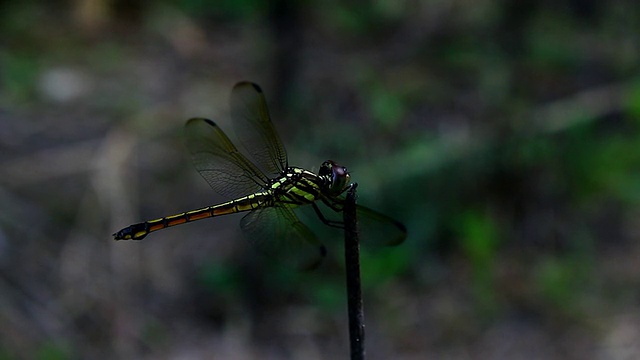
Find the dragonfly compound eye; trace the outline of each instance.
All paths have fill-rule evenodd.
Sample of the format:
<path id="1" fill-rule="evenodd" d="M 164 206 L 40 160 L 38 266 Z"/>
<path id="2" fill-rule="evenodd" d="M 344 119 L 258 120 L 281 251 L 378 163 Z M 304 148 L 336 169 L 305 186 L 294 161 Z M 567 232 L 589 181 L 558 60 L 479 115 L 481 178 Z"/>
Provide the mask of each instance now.
<path id="1" fill-rule="evenodd" d="M 330 192 L 337 195 L 341 193 L 348 187 L 350 176 L 346 168 L 338 165 L 332 162 L 331 177 L 331 183 L 329 188 Z"/>

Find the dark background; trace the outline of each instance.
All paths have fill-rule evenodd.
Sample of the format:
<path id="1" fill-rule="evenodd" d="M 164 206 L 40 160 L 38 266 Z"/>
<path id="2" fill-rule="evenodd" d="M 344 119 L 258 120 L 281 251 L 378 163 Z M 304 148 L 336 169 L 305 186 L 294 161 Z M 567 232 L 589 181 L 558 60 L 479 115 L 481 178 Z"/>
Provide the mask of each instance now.
<path id="1" fill-rule="evenodd" d="M 363 254 L 367 353 L 370 359 L 628 359 L 640 357 L 640 12 L 635 1 L 411 1 L 235 1 L 175 0 L 153 1 L 86 0 L 38 2 L 0 0 L 0 359 L 344 359 L 348 357 L 346 305 L 339 233 L 329 233 L 329 259 L 313 273 L 300 273 L 275 265 L 255 253 L 240 235 L 239 214 L 159 231 L 140 242 L 114 242 L 110 234 L 129 224 L 228 200 L 218 197 L 194 170 L 182 139 L 182 127 L 189 117 L 208 116 L 230 131 L 227 98 L 234 83 L 247 79 L 261 84 L 292 164 L 315 170 L 327 158 L 348 166 L 359 186 L 360 202 L 394 216 L 406 224 L 410 235 L 402 246 Z"/>

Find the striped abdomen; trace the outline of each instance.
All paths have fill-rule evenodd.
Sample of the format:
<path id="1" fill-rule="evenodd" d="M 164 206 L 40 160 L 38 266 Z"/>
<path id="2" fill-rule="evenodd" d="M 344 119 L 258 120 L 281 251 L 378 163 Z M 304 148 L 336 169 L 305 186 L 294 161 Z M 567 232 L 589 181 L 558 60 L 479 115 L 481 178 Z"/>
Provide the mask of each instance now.
<path id="1" fill-rule="evenodd" d="M 161 218 L 140 223 L 129 226 L 113 234 L 115 240 L 140 240 L 150 233 L 162 229 L 202 219 L 240 212 L 248 211 L 263 207 L 272 206 L 273 198 L 269 192 L 260 192 L 228 202 Z"/>

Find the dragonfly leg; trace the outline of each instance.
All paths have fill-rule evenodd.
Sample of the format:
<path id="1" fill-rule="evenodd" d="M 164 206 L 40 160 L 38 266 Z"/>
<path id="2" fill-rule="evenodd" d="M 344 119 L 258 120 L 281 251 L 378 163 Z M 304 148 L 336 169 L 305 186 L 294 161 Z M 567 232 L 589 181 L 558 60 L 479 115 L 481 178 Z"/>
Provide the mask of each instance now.
<path id="1" fill-rule="evenodd" d="M 344 223 L 340 221 L 330 220 L 326 218 L 318 207 L 316 203 L 311 204 L 314 210 L 322 222 L 326 225 L 337 228 L 342 229 L 344 229 Z"/>
<path id="2" fill-rule="evenodd" d="M 341 200 L 337 198 L 333 198 L 325 197 L 323 196 L 321 199 L 325 205 L 329 206 L 332 209 L 337 212 L 341 212 L 343 210 L 344 206 L 344 199 Z M 341 192 L 343 193 L 347 192 L 350 188 L 357 187 L 358 183 L 351 183 Z"/>
<path id="3" fill-rule="evenodd" d="M 333 210 L 337 212 L 341 212 L 343 210 L 344 204 L 339 201 L 335 199 L 331 199 L 326 197 L 322 197 L 321 199 L 323 203 L 329 207 Z"/>

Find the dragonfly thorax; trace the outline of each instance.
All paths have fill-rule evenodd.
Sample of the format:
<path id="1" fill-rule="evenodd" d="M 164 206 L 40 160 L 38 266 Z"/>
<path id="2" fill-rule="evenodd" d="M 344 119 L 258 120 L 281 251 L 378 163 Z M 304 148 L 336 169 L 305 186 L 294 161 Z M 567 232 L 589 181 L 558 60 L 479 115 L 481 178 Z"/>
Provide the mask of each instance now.
<path id="1" fill-rule="evenodd" d="M 344 192 L 349 186 L 350 176 L 348 172 L 346 167 L 341 166 L 337 164 L 331 160 L 326 160 L 321 166 L 318 173 L 320 177 L 325 179 L 327 192 L 332 195 L 338 195 Z"/>

